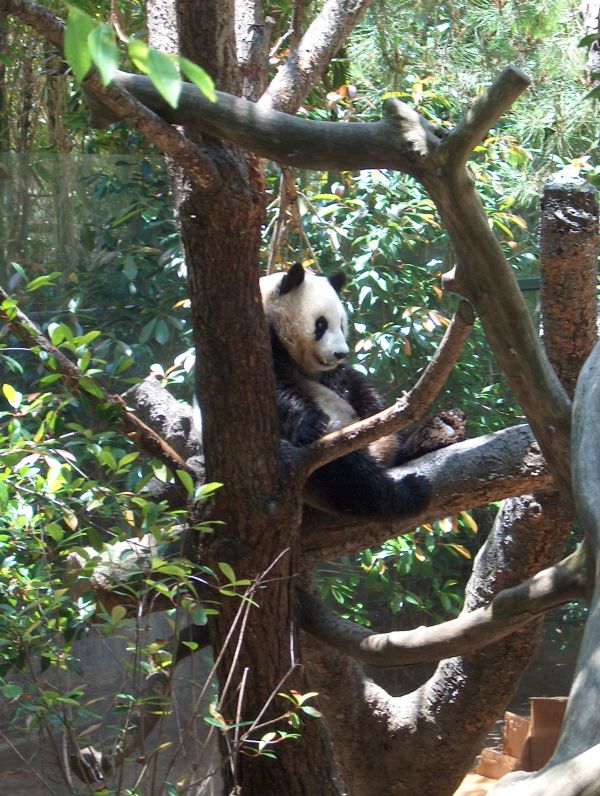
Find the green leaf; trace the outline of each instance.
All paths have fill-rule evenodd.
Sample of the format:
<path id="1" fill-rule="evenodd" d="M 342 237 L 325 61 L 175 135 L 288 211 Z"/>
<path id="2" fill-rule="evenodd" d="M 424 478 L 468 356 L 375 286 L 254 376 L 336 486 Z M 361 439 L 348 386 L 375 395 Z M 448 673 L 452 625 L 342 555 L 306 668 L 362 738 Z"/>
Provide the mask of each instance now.
<path id="1" fill-rule="evenodd" d="M 162 52 L 149 48 L 146 62 L 148 70 L 148 74 L 157 90 L 172 107 L 176 107 L 180 96 L 182 85 L 182 81 L 177 62 L 174 58 Z"/>
<path id="2" fill-rule="evenodd" d="M 119 66 L 119 51 L 116 44 L 113 30 L 108 23 L 103 23 L 92 30 L 88 37 L 89 52 L 94 63 L 97 67 L 100 73 L 103 85 L 107 86 L 115 76 Z"/>
<path id="3" fill-rule="evenodd" d="M 32 291 L 36 290 L 41 287 L 51 283 L 59 276 L 61 275 L 60 272 L 52 272 L 52 273 L 40 276 L 34 279 L 27 284 L 27 290 Z"/>
<path id="4" fill-rule="evenodd" d="M 168 326 L 163 319 L 159 319 L 156 324 L 154 332 L 154 336 L 156 340 L 159 344 L 163 345 L 169 340 L 170 336 L 170 331 Z"/>
<path id="5" fill-rule="evenodd" d="M 224 562 L 218 562 L 218 566 L 221 571 L 230 583 L 234 583 L 236 581 L 236 577 L 233 569 L 228 563 Z"/>
<path id="6" fill-rule="evenodd" d="M 147 44 L 139 39 L 133 38 L 128 42 L 128 54 L 133 64 L 137 69 L 145 74 L 148 74 L 148 58 L 149 48 Z"/>
<path id="7" fill-rule="evenodd" d="M 112 623 L 117 624 L 119 623 L 126 617 L 127 611 L 125 607 L 121 605 L 117 605 L 112 608 L 111 613 L 111 619 Z"/>
<path id="8" fill-rule="evenodd" d="M 176 469 L 176 474 L 186 490 L 188 495 L 192 496 L 194 491 L 194 483 L 192 478 L 190 474 L 184 470 Z"/>
<path id="9" fill-rule="evenodd" d="M 9 384 L 5 383 L 2 387 L 2 391 L 8 402 L 13 409 L 18 409 L 21 404 L 23 396 L 22 394 Z"/>
<path id="10" fill-rule="evenodd" d="M 167 483 L 170 479 L 170 471 L 164 463 L 156 461 L 152 461 L 152 467 L 154 475 L 160 482 Z"/>
<path id="11" fill-rule="evenodd" d="M 58 346 L 67 339 L 72 339 L 72 333 L 70 329 L 66 324 L 53 322 L 48 325 L 48 335 L 53 345 Z"/>
<path id="12" fill-rule="evenodd" d="M 200 485 L 196 488 L 194 496 L 195 500 L 200 500 L 205 499 L 211 495 L 215 491 L 219 488 L 223 486 L 223 484 L 218 482 L 210 482 L 202 485 Z"/>
<path id="13" fill-rule="evenodd" d="M 23 692 L 23 688 L 15 683 L 5 683 L 2 687 L 2 692 L 5 698 L 9 699 L 15 699 L 21 696 Z"/>
<path id="14" fill-rule="evenodd" d="M 303 712 L 308 715 L 315 718 L 320 718 L 321 714 L 319 710 L 311 706 L 302 706 L 301 708 L 302 712 Z"/>
<path id="15" fill-rule="evenodd" d="M 64 530 L 61 526 L 56 523 L 50 523 L 45 526 L 45 530 L 46 534 L 52 538 L 57 543 L 61 542 L 64 537 Z"/>
<path id="16" fill-rule="evenodd" d="M 580 39 L 578 43 L 578 47 L 587 47 L 594 42 L 600 40 L 600 33 L 593 33 L 587 35 Z"/>
<path id="17" fill-rule="evenodd" d="M 71 68 L 76 79 L 80 82 L 84 79 L 92 64 L 92 60 L 88 46 L 88 38 L 95 26 L 95 22 L 87 13 L 76 7 L 70 5 L 68 15 L 64 41 L 64 55 Z"/>
<path id="18" fill-rule="evenodd" d="M 103 392 L 101 388 L 94 380 L 89 377 L 83 377 L 79 379 L 79 386 L 86 392 L 98 398 L 102 399 L 105 397 Z"/>
<path id="19" fill-rule="evenodd" d="M 187 78 L 212 102 L 217 102 L 217 97 L 213 80 L 207 72 L 199 66 L 186 58 L 180 56 L 179 63 L 182 71 Z"/>

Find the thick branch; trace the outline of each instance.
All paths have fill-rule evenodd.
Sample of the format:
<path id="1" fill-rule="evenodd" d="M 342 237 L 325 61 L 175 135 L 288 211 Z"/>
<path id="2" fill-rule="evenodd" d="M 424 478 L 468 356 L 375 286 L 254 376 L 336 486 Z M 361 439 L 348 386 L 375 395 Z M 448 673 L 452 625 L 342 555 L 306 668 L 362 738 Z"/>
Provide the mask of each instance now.
<path id="1" fill-rule="evenodd" d="M 382 542 L 391 536 L 410 530 L 419 524 L 480 505 L 533 490 L 548 491 L 554 487 L 528 426 L 519 426 L 477 439 L 466 441 L 427 455 L 409 465 L 390 471 L 393 477 L 400 478 L 410 471 L 425 474 L 432 485 L 433 500 L 420 517 L 402 521 L 361 521 L 338 515 L 333 516 L 307 510 L 302 531 L 302 566 L 306 567 L 328 558 L 336 558 Z M 72 582 L 71 591 L 75 597 L 91 588 L 99 602 L 108 605 L 123 604 L 131 610 L 135 610 L 134 586 L 141 574 L 147 571 L 154 552 L 152 538 L 142 537 L 121 542 L 108 548 L 95 565 L 93 572 L 84 578 L 80 573 L 86 561 L 74 553 L 68 560 Z M 165 607 L 151 590 L 145 600 L 144 610 L 149 612 Z"/>
<path id="2" fill-rule="evenodd" d="M 182 168 L 197 187 L 206 190 L 215 190 L 221 182 L 214 161 L 177 129 L 144 105 L 124 88 L 114 83 L 107 87 L 103 86 L 97 73 L 93 71 L 83 82 L 86 93 L 96 101 L 112 111 L 118 119 L 134 126 L 150 141 Z"/>
<path id="3" fill-rule="evenodd" d="M 474 320 L 472 308 L 467 302 L 461 302 L 435 354 L 420 378 L 412 389 L 392 406 L 373 416 L 342 429 L 328 434 L 313 443 L 302 448 L 300 452 L 300 464 L 307 469 L 307 475 L 322 465 L 363 446 L 385 435 L 399 431 L 422 417 L 427 408 L 433 401 L 445 383 L 453 368 L 472 327 Z"/>
<path id="4" fill-rule="evenodd" d="M 528 426 L 518 426 L 475 439 L 467 440 L 429 454 L 388 472 L 395 478 L 401 478 L 410 472 L 425 476 L 431 485 L 433 497 L 428 507 L 419 516 L 396 522 L 372 520 L 368 522 L 351 519 L 345 516 L 332 516 L 306 511 L 302 535 L 302 548 L 306 564 L 355 552 L 368 546 L 378 544 L 391 536 L 410 530 L 419 524 L 508 497 L 534 491 L 547 491 L 555 488 L 543 458 Z"/>
<path id="5" fill-rule="evenodd" d="M 413 630 L 378 634 L 336 616 L 327 610 L 321 602 L 304 591 L 300 595 L 302 627 L 322 641 L 351 656 L 374 666 L 397 666 L 426 662 L 436 662 L 443 659 L 468 654 L 481 647 L 499 640 L 552 608 L 585 595 L 586 575 L 585 556 L 581 549 L 556 565 L 540 572 L 518 586 L 501 591 L 488 605 L 470 612 L 464 612 L 457 618 L 435 626 L 422 626 Z"/>
<path id="6" fill-rule="evenodd" d="M 598 478 L 600 471 L 600 442 L 598 438 L 600 426 L 600 341 L 595 347 L 581 371 L 577 382 L 573 414 L 573 478 L 576 503 L 579 518 L 582 523 L 596 559 L 600 550 L 600 505 L 597 498 Z"/>
<path id="7" fill-rule="evenodd" d="M 456 178 L 451 171 L 427 182 L 427 187 L 436 204 L 459 259 L 457 270 L 458 291 L 472 302 L 481 320 L 484 331 L 496 358 L 511 388 L 524 410 L 564 499 L 570 503 L 570 402 L 544 352 L 519 288 L 498 242 L 492 232 L 480 200 L 466 173 Z"/>
<path id="8" fill-rule="evenodd" d="M 185 461 L 154 431 L 129 410 L 121 397 L 109 394 L 97 383 L 79 369 L 61 350 L 54 346 L 28 317 L 14 305 L 6 292 L 0 286 L 0 302 L 9 302 L 6 308 L 0 304 L 0 319 L 4 321 L 10 330 L 24 345 L 33 350 L 43 351 L 47 356 L 43 363 L 51 372 L 60 373 L 68 390 L 74 394 L 84 394 L 88 403 L 97 411 L 99 419 L 109 428 L 113 428 L 124 433 L 148 454 L 159 459 L 173 469 L 189 470 Z M 107 410 L 110 406 L 116 416 L 113 422 L 107 420 Z"/>
<path id="9" fill-rule="evenodd" d="M 281 66 L 259 103 L 263 107 L 269 107 L 290 113 L 295 113 L 312 87 L 325 72 L 332 58 L 344 43 L 373 0 L 326 0 L 318 14 L 308 28 L 297 47 L 292 50 L 285 64 Z"/>
<path id="10" fill-rule="evenodd" d="M 189 130 L 194 130 L 231 141 L 248 150 L 275 161 L 300 168 L 353 170 L 365 168 L 395 168 L 417 176 L 424 170 L 434 169 L 435 163 L 425 159 L 426 154 L 435 162 L 435 146 L 439 139 L 431 125 L 402 103 L 390 101 L 385 106 L 386 117 L 378 122 L 344 124 L 303 120 L 278 111 L 263 108 L 252 102 L 217 91 L 217 101 L 213 104 L 191 84 L 184 84 L 178 106 L 175 110 L 164 101 L 147 77 L 118 71 L 114 83 L 128 91 L 146 106 L 170 123 L 183 125 Z M 115 120 L 114 113 L 95 108 L 97 122 L 109 123 Z"/>

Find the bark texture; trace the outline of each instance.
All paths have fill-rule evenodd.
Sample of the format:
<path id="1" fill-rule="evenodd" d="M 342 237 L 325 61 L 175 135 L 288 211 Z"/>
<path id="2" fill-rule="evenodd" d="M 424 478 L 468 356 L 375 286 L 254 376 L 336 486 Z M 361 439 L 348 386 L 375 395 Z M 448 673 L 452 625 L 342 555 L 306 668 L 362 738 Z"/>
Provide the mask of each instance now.
<path id="1" fill-rule="evenodd" d="M 598 203 L 595 190 L 581 180 L 573 181 L 562 180 L 546 184 L 541 204 L 540 233 L 540 253 L 542 269 L 542 297 L 544 333 L 544 342 L 550 360 L 569 395 L 573 396 L 578 375 L 582 365 L 592 351 L 596 339 L 597 319 L 597 304 L 595 290 L 600 249 L 598 234 Z M 573 318 L 577 319 L 576 329 L 573 328 Z"/>

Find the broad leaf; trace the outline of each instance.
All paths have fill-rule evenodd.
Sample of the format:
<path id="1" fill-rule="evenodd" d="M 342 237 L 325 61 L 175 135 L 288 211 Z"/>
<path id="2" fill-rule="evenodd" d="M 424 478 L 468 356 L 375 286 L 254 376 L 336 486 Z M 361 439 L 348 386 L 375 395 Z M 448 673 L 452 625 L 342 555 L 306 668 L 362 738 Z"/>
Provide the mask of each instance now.
<path id="1" fill-rule="evenodd" d="M 114 31 L 108 23 L 103 23 L 92 30 L 88 37 L 88 42 L 90 54 L 93 61 L 100 73 L 103 85 L 107 86 L 112 80 L 118 70 L 119 64 L 119 51 L 115 40 Z"/>
<path id="2" fill-rule="evenodd" d="M 88 38 L 95 26 L 93 18 L 79 8 L 70 5 L 64 39 L 64 55 L 71 68 L 76 79 L 80 82 L 84 79 L 92 64 L 92 60 L 88 45 Z"/>
<path id="3" fill-rule="evenodd" d="M 217 98 L 213 80 L 207 72 L 199 66 L 186 58 L 180 56 L 179 63 L 182 71 L 187 78 L 212 102 L 216 102 Z"/>
<path id="4" fill-rule="evenodd" d="M 146 62 L 148 74 L 157 90 L 172 107 L 176 107 L 181 93 L 182 81 L 178 66 L 175 60 L 170 56 L 157 50 L 149 49 Z"/>

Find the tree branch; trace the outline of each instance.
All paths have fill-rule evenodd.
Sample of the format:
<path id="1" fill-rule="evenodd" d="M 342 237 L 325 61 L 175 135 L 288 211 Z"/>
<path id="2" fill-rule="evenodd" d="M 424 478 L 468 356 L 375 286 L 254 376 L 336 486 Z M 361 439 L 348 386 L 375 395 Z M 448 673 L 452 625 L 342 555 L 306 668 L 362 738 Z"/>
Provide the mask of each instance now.
<path id="1" fill-rule="evenodd" d="M 540 572 L 518 586 L 501 591 L 488 605 L 470 612 L 464 612 L 457 618 L 435 626 L 378 634 L 334 615 L 316 598 L 305 592 L 300 592 L 300 615 L 302 627 L 320 640 L 351 656 L 374 666 L 398 666 L 426 662 L 436 662 L 443 659 L 468 654 L 481 647 L 499 640 L 550 609 L 569 601 L 581 598 L 585 595 L 586 577 L 585 556 L 582 547 L 558 564 Z"/>
<path id="2" fill-rule="evenodd" d="M 462 169 L 471 152 L 481 141 L 490 129 L 529 86 L 531 82 L 530 78 L 513 64 L 504 69 L 485 93 L 465 114 L 463 118 L 441 143 L 439 149 L 445 163 L 455 171 Z"/>
<path id="3" fill-rule="evenodd" d="M 407 394 L 397 399 L 394 405 L 366 419 L 324 436 L 310 445 L 304 446 L 299 452 L 298 458 L 299 466 L 306 469 L 307 476 L 320 466 L 361 447 L 385 435 L 399 431 L 422 417 L 424 413 L 445 383 L 453 368 L 474 323 L 473 310 L 468 302 L 462 301 L 448 327 L 432 359 L 415 385 Z"/>
<path id="4" fill-rule="evenodd" d="M 420 515 L 403 521 L 362 521 L 342 515 L 333 516 L 306 510 L 302 533 L 303 564 L 310 565 L 328 558 L 337 558 L 380 543 L 391 536 L 408 531 L 420 524 L 480 505 L 533 491 L 548 491 L 556 489 L 529 426 L 517 426 L 478 438 L 465 441 L 426 455 L 403 466 L 387 471 L 391 476 L 399 479 L 410 473 L 424 476 L 431 485 L 432 501 Z M 310 494 L 307 490 L 306 500 L 310 505 Z"/>
<path id="5" fill-rule="evenodd" d="M 327 0 L 302 37 L 298 45 L 292 49 L 284 65 L 279 68 L 277 73 L 259 103 L 262 108 L 273 108 L 290 113 L 295 113 L 315 83 L 324 74 L 332 59 L 374 0 Z"/>
<path id="6" fill-rule="evenodd" d="M 218 91 L 216 103 L 212 103 L 193 85 L 184 83 L 177 109 L 172 108 L 158 93 L 148 77 L 118 71 L 113 84 L 127 90 L 147 107 L 172 124 L 183 125 L 188 129 L 225 139 L 262 156 L 284 164 L 300 168 L 353 170 L 367 168 L 394 168 L 417 176 L 436 167 L 435 147 L 440 140 L 432 125 L 403 103 L 390 100 L 385 103 L 385 118 L 376 122 L 346 124 L 299 119 L 282 112 L 261 107 L 255 103 Z M 97 122 L 106 124 L 115 121 L 115 114 L 108 109 L 95 108 Z"/>
<path id="7" fill-rule="evenodd" d="M 109 394 L 94 380 L 79 369 L 61 350 L 54 346 L 28 317 L 16 305 L 6 292 L 0 286 L 0 319 L 4 321 L 10 330 L 24 345 L 33 350 L 43 351 L 48 357 L 43 361 L 47 369 L 54 373 L 60 373 L 68 390 L 74 394 L 84 394 L 88 402 L 94 409 L 106 428 L 113 428 L 126 434 L 138 447 L 151 456 L 159 459 L 172 469 L 181 469 L 194 474 L 183 459 L 152 429 L 129 410 L 121 397 Z M 115 420 L 107 420 L 107 408 L 112 408 L 115 416 Z"/>

